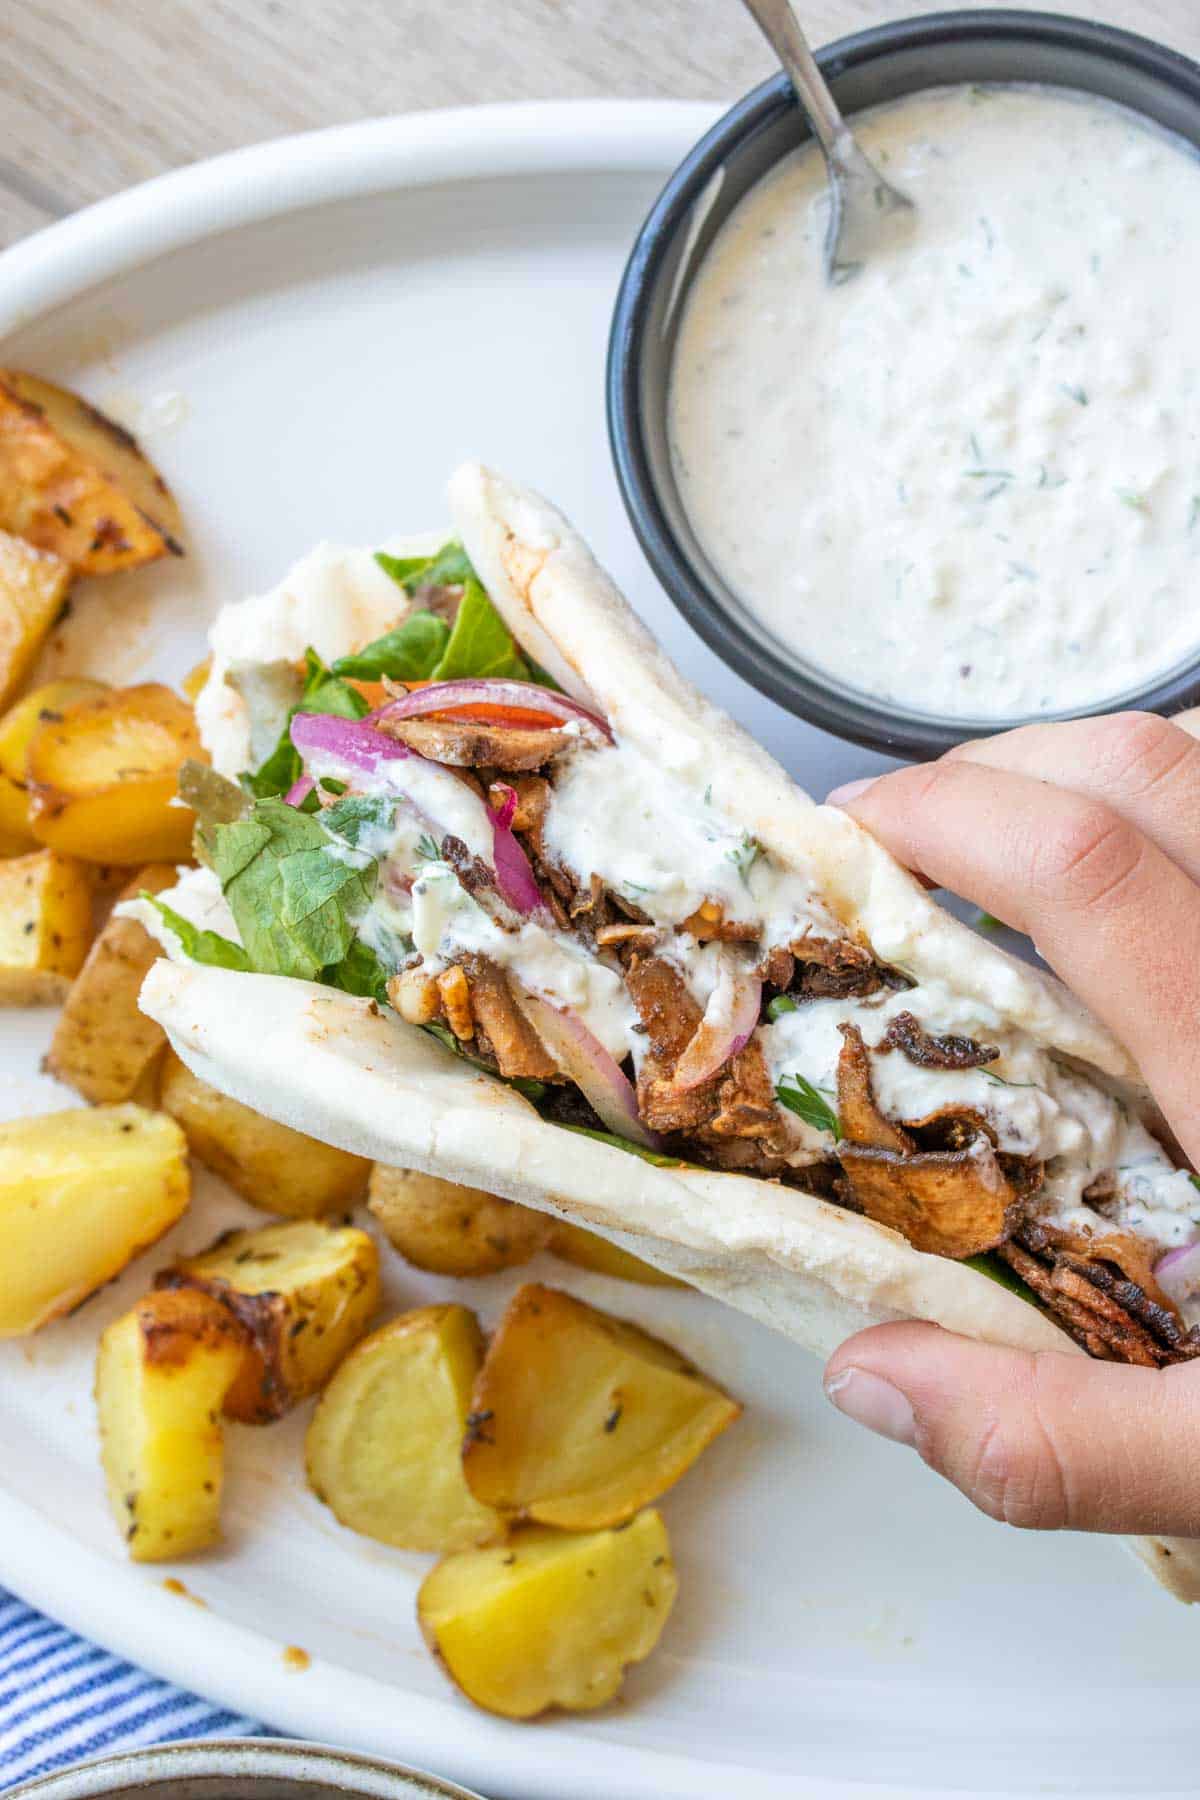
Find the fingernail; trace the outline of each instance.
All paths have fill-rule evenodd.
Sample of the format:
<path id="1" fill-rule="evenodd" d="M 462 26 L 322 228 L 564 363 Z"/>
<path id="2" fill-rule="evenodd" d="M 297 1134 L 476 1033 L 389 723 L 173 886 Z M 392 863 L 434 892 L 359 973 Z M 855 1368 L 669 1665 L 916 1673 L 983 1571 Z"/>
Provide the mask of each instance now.
<path id="1" fill-rule="evenodd" d="M 867 1371 L 851 1367 L 841 1371 L 826 1384 L 825 1395 L 837 1409 L 860 1425 L 886 1438 L 914 1448 L 916 1440 L 916 1425 L 912 1407 L 906 1396 L 888 1382 Z"/>
<path id="2" fill-rule="evenodd" d="M 842 807 L 859 797 L 873 784 L 877 777 L 859 779 L 837 787 L 827 795 L 825 804 Z"/>

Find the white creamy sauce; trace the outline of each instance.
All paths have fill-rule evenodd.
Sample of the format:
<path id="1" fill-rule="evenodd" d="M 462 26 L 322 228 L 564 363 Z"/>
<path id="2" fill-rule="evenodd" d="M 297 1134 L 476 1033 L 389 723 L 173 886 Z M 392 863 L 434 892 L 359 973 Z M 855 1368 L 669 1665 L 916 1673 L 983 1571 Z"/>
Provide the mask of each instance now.
<path id="1" fill-rule="evenodd" d="M 996 1132 L 999 1149 L 1043 1160 L 1046 1165 L 1042 1212 L 1057 1223 L 1103 1230 L 1100 1214 L 1082 1201 L 1083 1192 L 1102 1174 L 1116 1172 L 1119 1192 L 1103 1209 L 1108 1224 L 1135 1231 L 1167 1249 L 1193 1241 L 1200 1218 L 1200 1195 L 1187 1173 L 1174 1168 L 1161 1146 L 1117 1098 L 1062 1065 L 1025 1033 L 999 1027 L 996 1018 L 932 984 L 865 1000 L 810 1001 L 759 1029 L 774 1086 L 799 1073 L 836 1106 L 838 1056 L 843 1045 L 839 1024 L 855 1023 L 873 1051 L 898 1013 L 910 1012 L 930 1034 L 962 1033 L 996 1048 L 1000 1055 L 984 1068 L 952 1071 L 919 1067 L 898 1048 L 871 1058 L 872 1085 L 881 1111 L 894 1120 L 917 1121 L 943 1108 L 967 1109 L 983 1116 Z M 832 1150 L 833 1139 L 789 1113 L 800 1163 Z"/>
<path id="2" fill-rule="evenodd" d="M 683 500 L 705 550 L 747 607 L 788 650 L 857 689 L 916 711 L 995 720 L 1110 701 L 1178 665 L 1200 642 L 1196 603 L 1200 564 L 1200 157 L 1121 108 L 1046 88 L 934 90 L 856 120 L 864 148 L 917 205 L 913 232 L 835 288 L 823 276 L 825 169 L 814 147 L 795 154 L 745 197 L 710 249 L 686 303 L 668 401 L 672 451 Z"/>
<path id="3" fill-rule="evenodd" d="M 843 930 L 800 873 L 777 867 L 744 832 L 735 831 L 711 803 L 711 793 L 660 767 L 629 742 L 599 751 L 583 749 L 557 763 L 545 834 L 549 854 L 586 881 L 593 872 L 660 926 L 675 926 L 687 919 L 704 899 L 719 904 L 728 920 L 761 922 L 765 945 L 787 944 L 807 934 L 840 939 Z"/>

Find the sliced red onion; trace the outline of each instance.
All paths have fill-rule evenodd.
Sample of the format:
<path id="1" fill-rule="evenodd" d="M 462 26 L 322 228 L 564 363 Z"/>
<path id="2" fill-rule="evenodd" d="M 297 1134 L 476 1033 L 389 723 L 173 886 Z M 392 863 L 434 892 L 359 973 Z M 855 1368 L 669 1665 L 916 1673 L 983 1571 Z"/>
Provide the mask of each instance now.
<path id="1" fill-rule="evenodd" d="M 762 983 L 733 953 L 720 951 L 718 978 L 700 1024 L 679 1060 L 670 1086 L 683 1093 L 699 1086 L 718 1072 L 745 1046 L 758 1023 L 761 1005 Z"/>
<path id="2" fill-rule="evenodd" d="M 436 683 L 415 689 L 385 706 L 372 716 L 378 718 L 413 718 L 455 707 L 481 703 L 519 708 L 543 714 L 560 723 L 576 722 L 588 724 L 600 732 L 609 743 L 613 742 L 613 733 L 605 720 L 563 694 L 534 683 L 502 678 L 466 678 Z"/>
<path id="3" fill-rule="evenodd" d="M 1155 1265 L 1153 1273 L 1164 1293 L 1177 1305 L 1200 1294 L 1200 1242 L 1167 1252 Z"/>
<path id="4" fill-rule="evenodd" d="M 664 1140 L 644 1125 L 638 1114 L 635 1090 L 622 1070 L 576 1012 L 558 1007 L 510 982 L 516 1003 L 559 1068 L 578 1087 L 609 1131 L 650 1150 L 662 1150 Z"/>
<path id="5" fill-rule="evenodd" d="M 405 761 L 413 754 L 405 745 L 378 730 L 366 720 L 348 720 L 334 715 L 298 713 L 293 717 L 290 728 L 291 741 L 306 762 L 314 753 L 333 757 L 359 771 L 374 772 L 381 762 Z"/>
<path id="6" fill-rule="evenodd" d="M 516 810 L 517 796 L 511 787 L 505 786 L 504 797 L 499 808 L 488 807 L 488 816 L 492 826 L 493 842 L 493 859 L 499 891 L 516 912 L 526 915 L 542 910 L 544 902 L 526 854 L 510 827 Z"/>
<path id="7" fill-rule="evenodd" d="M 293 807 L 300 807 L 313 789 L 315 784 L 312 776 L 303 774 L 289 790 L 285 797 L 285 803 Z"/>

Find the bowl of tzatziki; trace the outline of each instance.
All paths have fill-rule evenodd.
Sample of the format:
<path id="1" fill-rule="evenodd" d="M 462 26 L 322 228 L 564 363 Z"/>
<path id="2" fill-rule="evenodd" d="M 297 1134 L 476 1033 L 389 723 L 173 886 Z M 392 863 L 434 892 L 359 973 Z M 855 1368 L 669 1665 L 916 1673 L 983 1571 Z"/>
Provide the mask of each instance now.
<path id="1" fill-rule="evenodd" d="M 868 155 L 916 205 L 914 229 L 831 286 L 822 265 L 828 206 L 824 164 L 784 76 L 763 83 L 720 120 L 673 176 L 639 234 L 616 304 L 609 355 L 609 421 L 618 476 L 634 528 L 658 577 L 702 638 L 757 688 L 825 730 L 896 754 L 927 755 L 1011 725 L 1136 707 L 1170 713 L 1200 698 L 1200 66 L 1124 31 L 1051 15 L 992 11 L 932 15 L 865 32 L 822 51 L 821 65 Z"/>

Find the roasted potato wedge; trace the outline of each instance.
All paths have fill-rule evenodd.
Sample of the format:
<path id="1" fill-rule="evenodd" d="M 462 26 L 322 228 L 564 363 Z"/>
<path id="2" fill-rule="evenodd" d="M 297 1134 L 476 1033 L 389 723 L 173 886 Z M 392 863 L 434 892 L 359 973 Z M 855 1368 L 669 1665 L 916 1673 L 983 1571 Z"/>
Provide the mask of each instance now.
<path id="1" fill-rule="evenodd" d="M 184 1135 L 170 1119 L 132 1104 L 109 1108 L 71 1110 L 0 1123 L 0 1337 L 23 1335 L 70 1311 L 164 1233 L 183 1214 L 190 1194 Z"/>
<path id="2" fill-rule="evenodd" d="M 426 1640 L 462 1692 L 479 1707 L 512 1719 L 529 1719 L 552 1708 L 581 1712 L 602 1706 L 618 1693 L 627 1666 L 645 1659 L 658 1641 L 674 1603 L 678 1584 L 665 1525 L 656 1510 L 645 1510 L 623 1529 L 570 1534 L 541 1527 L 521 1528 L 506 1545 L 458 1552 L 442 1560 L 424 1580 L 418 1594 L 418 1619 Z"/>
<path id="3" fill-rule="evenodd" d="M 548 1244 L 555 1222 L 546 1215 L 467 1186 L 422 1173 L 374 1165 L 368 1189 L 368 1207 L 392 1245 L 412 1266 L 425 1271 L 458 1277 L 486 1275 L 525 1262 Z"/>
<path id="4" fill-rule="evenodd" d="M 656 1268 L 622 1247 L 582 1227 L 568 1221 L 553 1221 L 548 1247 L 555 1256 L 577 1267 L 614 1278 L 651 1286 L 684 1287 L 686 1283 Z"/>
<path id="5" fill-rule="evenodd" d="M 346 1211 L 361 1199 L 371 1170 L 371 1162 L 325 1144 L 264 1117 L 197 1078 L 173 1053 L 167 1052 L 160 1091 L 160 1103 L 184 1128 L 192 1154 L 224 1179 L 247 1200 L 265 1210 L 293 1218 L 314 1218 L 333 1211 Z"/>
<path id="6" fill-rule="evenodd" d="M 92 895 L 87 866 L 75 859 L 46 849 L 0 861 L 0 1004 L 21 1005 L 56 1003 L 62 999 L 86 958 L 92 934 Z"/>
<path id="7" fill-rule="evenodd" d="M 218 1540 L 223 1461 L 222 1401 L 243 1365 L 246 1349 L 243 1330 L 225 1306 L 200 1290 L 148 1294 L 133 1310 L 109 1326 L 101 1337 L 96 1369 L 96 1397 L 101 1439 L 101 1456 L 112 1512 L 134 1561 L 150 1562 L 178 1558 L 205 1549 Z"/>
<path id="8" fill-rule="evenodd" d="M 27 373 L 0 370 L 0 526 L 42 550 L 56 554 L 80 573 L 100 575 L 138 566 L 170 553 L 181 554 L 179 510 L 164 482 L 128 431 L 75 395 Z"/>
<path id="9" fill-rule="evenodd" d="M 167 1038 L 161 1027 L 138 1009 L 138 995 L 146 972 L 162 951 L 137 920 L 110 915 L 70 990 L 47 1054 L 46 1070 L 95 1104 L 142 1098 L 153 1088 Z M 156 893 L 173 886 L 178 876 L 173 864 L 156 864 L 141 870 L 122 892 L 120 899 L 132 898 L 143 890 Z"/>
<path id="10" fill-rule="evenodd" d="M 471 1426 L 463 1450 L 464 1473 L 476 1498 L 506 1514 L 579 1531 L 620 1524 L 679 1480 L 707 1444 L 739 1416 L 739 1405 L 665 1343 L 558 1290 L 528 1283 L 513 1296 L 491 1341 L 471 1398 Z"/>
<path id="11" fill-rule="evenodd" d="M 61 558 L 0 530 L 0 706 L 6 705 L 15 694 L 61 610 L 71 581 L 71 568 Z"/>
<path id="12" fill-rule="evenodd" d="M 38 847 L 30 826 L 26 760 L 29 741 L 40 724 L 60 713 L 65 706 L 83 698 L 91 698 L 105 691 L 103 684 L 81 678 L 61 680 L 43 685 L 29 693 L 0 718 L 0 856 L 19 855 Z"/>
<path id="13" fill-rule="evenodd" d="M 60 719 L 43 722 L 30 739 L 26 759 L 30 828 L 38 842 L 93 862 L 135 865 L 149 861 L 188 861 L 195 815 L 175 803 L 179 765 L 201 753 L 191 708 L 169 688 L 153 683 L 107 693 L 69 706 Z"/>
<path id="14" fill-rule="evenodd" d="M 322 1395 L 306 1436 L 309 1484 L 343 1525 L 381 1542 L 413 1551 L 449 1551 L 496 1540 L 505 1530 L 499 1515 L 473 1498 L 462 1474 L 461 1450 L 473 1385 L 482 1357 L 482 1338 L 474 1315 L 459 1305 L 440 1305 L 404 1314 L 362 1341 L 343 1362 Z"/>
<path id="15" fill-rule="evenodd" d="M 367 1329 L 379 1303 L 378 1251 L 370 1235 L 356 1228 L 332 1226 L 315 1221 L 294 1221 L 262 1228 L 229 1232 L 202 1254 L 182 1260 L 156 1278 L 157 1289 L 198 1288 L 224 1303 L 244 1327 L 251 1350 L 244 1367 L 225 1398 L 226 1415 L 248 1424 L 270 1423 L 321 1386 Z"/>

